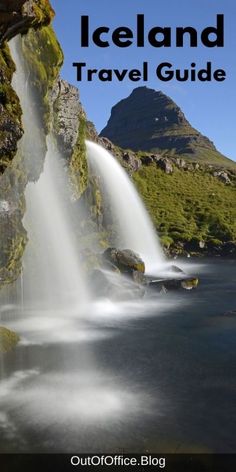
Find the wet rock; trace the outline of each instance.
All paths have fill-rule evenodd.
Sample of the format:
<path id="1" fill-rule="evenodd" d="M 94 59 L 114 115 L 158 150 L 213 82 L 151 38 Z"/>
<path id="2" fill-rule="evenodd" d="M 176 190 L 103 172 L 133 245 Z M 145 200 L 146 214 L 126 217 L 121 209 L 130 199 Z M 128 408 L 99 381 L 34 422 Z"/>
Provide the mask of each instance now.
<path id="1" fill-rule="evenodd" d="M 107 248 L 103 254 L 103 259 L 108 261 L 116 265 L 122 273 L 132 273 L 133 271 L 137 271 L 143 273 L 145 272 L 145 265 L 143 261 L 140 256 L 133 251 L 128 249 L 121 250 L 114 248 Z"/>
<path id="2" fill-rule="evenodd" d="M 149 289 L 154 290 L 158 292 L 162 292 L 175 291 L 181 289 L 189 290 L 197 288 L 199 281 L 197 278 L 179 278 L 175 279 L 163 279 L 151 280 L 148 285 Z"/>
<path id="3" fill-rule="evenodd" d="M 20 339 L 18 335 L 12 331 L 4 327 L 0 327 L 0 353 L 5 353 L 11 350 L 16 346 Z"/>
<path id="4" fill-rule="evenodd" d="M 190 290 L 195 289 L 198 287 L 199 283 L 199 279 L 197 278 L 192 278 L 190 279 L 186 279 L 181 282 L 181 286 L 186 290 Z"/>

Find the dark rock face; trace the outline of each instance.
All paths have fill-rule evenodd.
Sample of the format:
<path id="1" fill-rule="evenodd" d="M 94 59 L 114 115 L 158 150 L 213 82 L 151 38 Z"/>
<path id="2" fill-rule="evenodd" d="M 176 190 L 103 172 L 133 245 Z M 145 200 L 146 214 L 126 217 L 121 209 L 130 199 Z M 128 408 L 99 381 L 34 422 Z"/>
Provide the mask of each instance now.
<path id="1" fill-rule="evenodd" d="M 121 101 L 112 108 L 111 115 L 107 125 L 102 131 L 101 136 L 107 138 L 117 145 L 125 149 L 130 149 L 134 151 L 150 151 L 159 152 L 168 151 L 177 156 L 184 155 L 193 159 L 204 159 L 205 162 L 226 160 L 216 149 L 213 143 L 190 125 L 180 108 L 167 96 L 161 92 L 145 87 L 139 87 L 133 91 L 129 97 Z"/>
<path id="2" fill-rule="evenodd" d="M 0 0 L 0 46 L 5 41 L 10 39 L 20 33 L 26 33 L 31 26 L 36 28 L 50 23 L 54 15 L 54 12 L 48 0 Z"/>

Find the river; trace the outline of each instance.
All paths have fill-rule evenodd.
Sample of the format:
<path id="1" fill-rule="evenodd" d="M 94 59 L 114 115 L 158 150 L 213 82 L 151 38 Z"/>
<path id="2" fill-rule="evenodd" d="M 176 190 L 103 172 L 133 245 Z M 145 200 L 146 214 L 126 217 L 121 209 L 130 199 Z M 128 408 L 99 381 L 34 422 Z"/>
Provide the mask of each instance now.
<path id="1" fill-rule="evenodd" d="M 0 452 L 137 452 L 235 452 L 236 384 L 236 316 L 224 316 L 227 311 L 236 309 L 235 287 L 236 283 L 235 261 L 216 259 L 200 261 L 194 265 L 194 273 L 200 277 L 200 284 L 197 290 L 155 296 L 145 301 L 112 304 L 108 300 L 94 303 L 87 314 L 78 319 L 75 313 L 50 313 L 43 311 L 25 312 L 13 306 L 1 306 L 1 323 L 19 332 L 21 336 L 21 342 L 13 352 L 1 356 L 0 411 Z"/>

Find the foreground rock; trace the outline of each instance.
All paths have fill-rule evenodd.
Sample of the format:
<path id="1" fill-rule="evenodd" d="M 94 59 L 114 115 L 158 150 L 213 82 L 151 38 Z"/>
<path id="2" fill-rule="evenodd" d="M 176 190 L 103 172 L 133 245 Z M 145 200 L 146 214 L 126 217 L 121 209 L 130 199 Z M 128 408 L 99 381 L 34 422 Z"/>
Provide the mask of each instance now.
<path id="1" fill-rule="evenodd" d="M 122 250 L 114 248 L 108 248 L 103 254 L 103 259 L 113 264 L 119 269 L 121 273 L 129 273 L 127 274 L 133 273 L 133 271 L 145 273 L 145 265 L 143 261 L 139 255 L 133 251 L 129 249 Z"/>
<path id="2" fill-rule="evenodd" d="M 0 327 L 0 353 L 4 353 L 9 351 L 13 349 L 16 346 L 20 339 L 18 335 L 12 331 L 11 331 L 7 329 L 8 328 Z"/>
<path id="3" fill-rule="evenodd" d="M 154 290 L 158 292 L 165 293 L 169 291 L 175 291 L 181 289 L 190 290 L 198 288 L 199 282 L 198 278 L 193 278 L 183 277 L 185 278 L 171 279 L 165 279 L 153 280 L 149 281 L 148 288 L 152 290 Z"/>

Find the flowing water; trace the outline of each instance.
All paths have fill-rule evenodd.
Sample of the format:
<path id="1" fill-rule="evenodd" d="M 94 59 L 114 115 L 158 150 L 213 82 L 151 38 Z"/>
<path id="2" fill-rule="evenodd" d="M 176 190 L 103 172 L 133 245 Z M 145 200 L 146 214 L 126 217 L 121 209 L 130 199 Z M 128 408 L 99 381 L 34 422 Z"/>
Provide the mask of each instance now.
<path id="1" fill-rule="evenodd" d="M 234 447 L 235 390 L 236 386 L 233 374 L 236 365 L 235 350 L 236 333 L 235 318 L 222 316 L 225 311 L 233 308 L 236 281 L 233 263 L 218 261 L 194 267 L 197 276 L 199 272 L 202 282 L 198 291 L 153 296 L 146 299 L 113 303 L 109 299 L 92 300 L 78 258 L 79 248 L 73 237 L 72 224 L 68 201 L 66 177 L 61 158 L 51 136 L 47 141 L 48 149 L 43 172 L 38 182 L 29 184 L 26 191 L 27 211 L 24 222 L 30 237 L 24 260 L 22 303 L 0 306 L 0 324 L 18 332 L 21 340 L 16 349 L 0 358 L 0 452 L 105 452 L 182 451 L 232 452 Z M 113 211 L 117 216 L 120 229 L 120 243 L 142 254 L 150 271 L 164 263 L 159 243 L 143 205 L 125 173 L 109 154 L 96 145 L 87 142 L 89 159 L 92 169 L 102 176 Z M 32 165 L 37 165 L 37 154 L 41 148 L 37 117 L 32 107 L 32 99 L 27 82 L 27 74 L 19 55 L 19 39 L 10 44 L 17 68 L 14 84 L 23 104 L 25 134 L 18 151 L 31 157 Z"/>
<path id="2" fill-rule="evenodd" d="M 153 274 L 156 272 L 160 273 L 165 267 L 165 261 L 163 253 L 159 243 L 158 237 L 145 207 L 134 186 L 125 171 L 117 161 L 107 150 L 95 143 L 87 141 L 87 150 L 88 160 L 93 173 L 101 178 L 101 188 L 105 190 L 105 196 L 111 208 L 111 212 L 115 219 L 118 229 L 118 241 L 121 248 L 125 248 L 132 249 L 139 254 L 144 260 L 147 272 Z"/>
<path id="3" fill-rule="evenodd" d="M 0 452 L 7 452 L 116 452 L 190 452 L 235 452 L 235 414 L 236 319 L 223 313 L 236 307 L 235 293 L 236 275 L 233 261 L 206 261 L 205 266 L 196 266 L 195 271 L 201 281 L 199 289 L 193 292 L 184 292 L 174 296 L 155 297 L 148 302 L 125 302 L 116 305 L 104 300 L 92 306 L 88 315 L 83 317 L 83 327 L 69 323 L 56 333 L 45 327 L 43 320 L 23 319 L 12 310 L 5 313 L 2 306 L 2 321 L 22 334 L 22 342 L 15 350 L 4 356 L 4 369 L 0 386 Z M 88 352 L 92 356 L 93 362 L 88 363 Z"/>
<path id="4" fill-rule="evenodd" d="M 72 307 L 77 310 L 82 309 L 88 297 L 87 289 L 84 282 L 84 275 L 80 268 L 78 242 L 73 239 L 73 226 L 71 221 L 69 191 L 67 195 L 67 177 L 62 163 L 63 161 L 53 141 L 53 137 L 49 135 L 47 139 L 47 152 L 44 167 L 39 180 L 28 184 L 25 194 L 27 212 L 23 222 L 28 234 L 29 242 L 24 256 L 23 265 L 24 301 L 26 305 L 30 303 L 36 306 L 46 307 L 54 310 Z M 12 56 L 15 62 L 17 71 L 13 79 L 13 86 L 22 102 L 24 135 L 19 145 L 18 152 L 25 156 L 29 156 L 30 164 L 32 169 L 37 169 L 40 161 L 45 157 L 41 155 L 44 149 L 42 142 L 41 130 L 34 99 L 27 80 L 27 68 L 23 60 L 21 45 L 21 39 L 17 37 L 10 42 Z"/>

